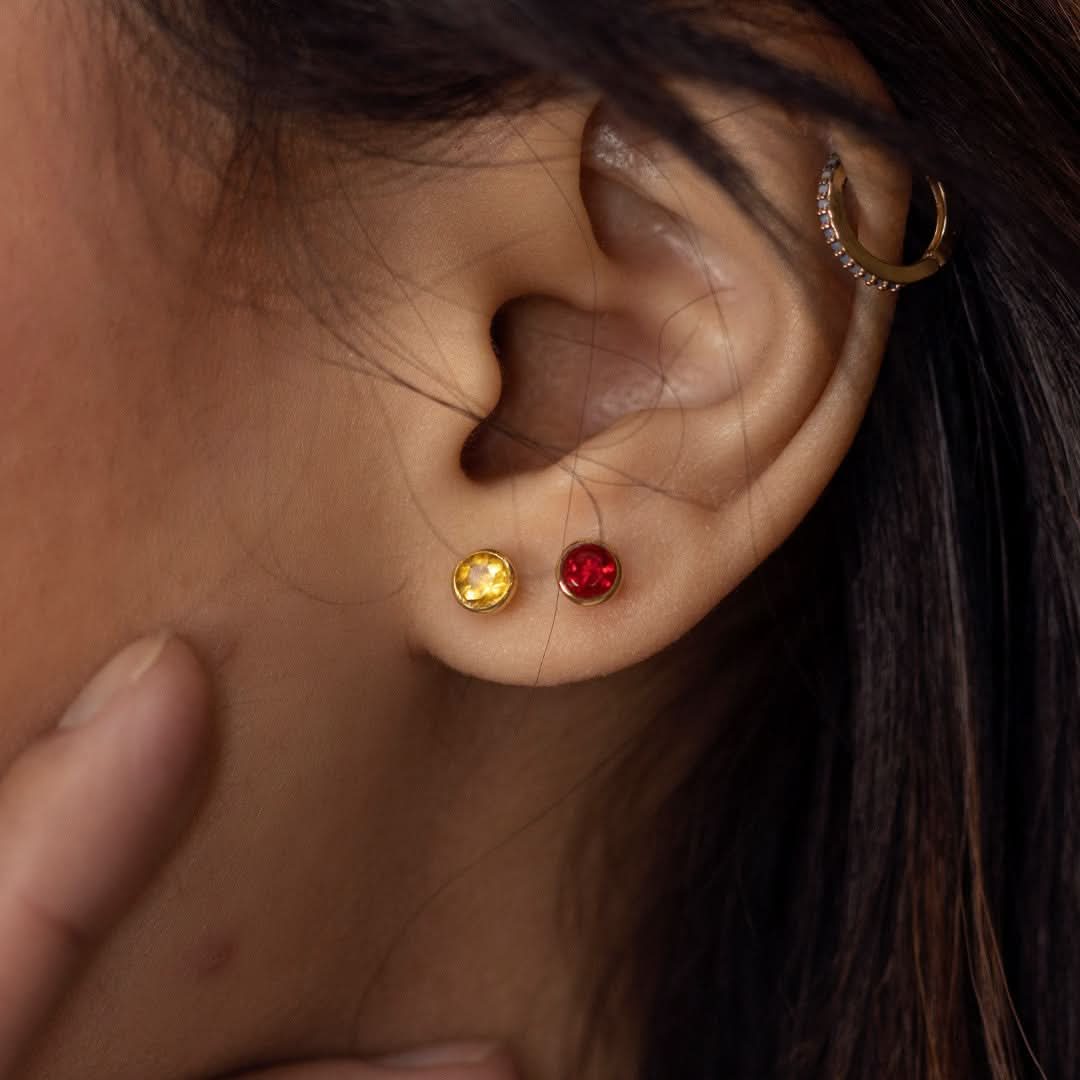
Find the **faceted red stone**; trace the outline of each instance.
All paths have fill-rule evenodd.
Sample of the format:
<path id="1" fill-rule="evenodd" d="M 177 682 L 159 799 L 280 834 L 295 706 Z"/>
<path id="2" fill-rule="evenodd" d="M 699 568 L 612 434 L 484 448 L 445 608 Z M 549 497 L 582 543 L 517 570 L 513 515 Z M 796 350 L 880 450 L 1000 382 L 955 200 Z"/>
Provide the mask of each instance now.
<path id="1" fill-rule="evenodd" d="M 595 603 L 607 597 L 619 584 L 621 571 L 618 560 L 611 551 L 599 543 L 589 542 L 575 545 L 564 554 L 560 567 L 559 583 L 564 592 L 573 599 L 583 603 Z"/>

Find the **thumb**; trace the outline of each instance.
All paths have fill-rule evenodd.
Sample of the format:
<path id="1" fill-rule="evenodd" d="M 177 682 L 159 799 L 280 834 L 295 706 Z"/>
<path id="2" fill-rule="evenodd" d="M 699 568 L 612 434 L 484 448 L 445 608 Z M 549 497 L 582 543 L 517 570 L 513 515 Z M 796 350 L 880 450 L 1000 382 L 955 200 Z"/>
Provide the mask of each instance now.
<path id="1" fill-rule="evenodd" d="M 246 1073 L 234 1080 L 519 1080 L 518 1073 L 509 1057 L 497 1046 L 485 1044 L 459 1044 L 430 1048 L 367 1063 L 343 1061 L 287 1066 L 256 1073 Z"/>
<path id="2" fill-rule="evenodd" d="M 0 781 L 0 1027 L 0 1077 L 10 1076 L 64 993 L 80 963 L 165 856 L 193 808 L 201 767 L 209 746 L 208 689 L 205 676 L 191 652 L 177 640 L 163 636 L 141 641 L 119 653 L 88 685 L 53 732 L 23 751 Z"/>

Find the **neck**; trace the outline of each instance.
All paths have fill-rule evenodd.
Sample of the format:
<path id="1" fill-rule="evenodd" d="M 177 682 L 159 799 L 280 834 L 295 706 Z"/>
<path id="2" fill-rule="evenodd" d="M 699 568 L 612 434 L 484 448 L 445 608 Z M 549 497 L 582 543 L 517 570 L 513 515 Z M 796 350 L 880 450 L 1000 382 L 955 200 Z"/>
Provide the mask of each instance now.
<path id="1" fill-rule="evenodd" d="M 217 661 L 223 746 L 204 813 L 165 875 L 103 954 L 51 1044 L 64 1060 L 43 1061 L 39 1075 L 145 1076 L 146 1062 L 175 1053 L 189 1071 L 214 1071 L 311 1055 L 376 1054 L 434 1041 L 491 1038 L 510 1041 L 528 1075 L 558 1077 L 582 1008 L 581 960 L 587 948 L 564 917 L 574 846 L 601 791 L 606 767 L 634 735 L 625 702 L 634 701 L 633 716 L 648 714 L 651 672 L 641 669 L 597 684 L 533 691 L 469 682 L 400 647 L 355 634 L 357 622 L 380 616 L 365 606 L 333 608 L 283 585 L 249 580 L 229 585 L 236 637 L 225 640 L 221 610 L 205 607 L 213 633 L 188 630 Z M 239 595 L 259 595 L 264 608 L 239 620 Z M 94 1031 L 115 1031 L 116 1045 L 101 1045 Z M 214 1034 L 192 1047 L 191 1030 Z M 588 895 L 600 895 L 585 882 L 573 880 Z"/>

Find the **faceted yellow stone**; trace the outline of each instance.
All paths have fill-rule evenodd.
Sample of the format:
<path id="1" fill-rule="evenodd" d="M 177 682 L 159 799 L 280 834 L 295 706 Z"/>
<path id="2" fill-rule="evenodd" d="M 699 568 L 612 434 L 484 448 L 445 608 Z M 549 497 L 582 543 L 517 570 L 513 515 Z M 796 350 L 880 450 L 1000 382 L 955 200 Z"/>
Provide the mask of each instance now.
<path id="1" fill-rule="evenodd" d="M 516 578 L 513 566 L 505 556 L 491 550 L 482 550 L 471 555 L 458 564 L 453 577 L 453 588 L 456 599 L 467 609 L 474 612 L 487 613 L 497 611 L 508 602 L 515 588 Z"/>

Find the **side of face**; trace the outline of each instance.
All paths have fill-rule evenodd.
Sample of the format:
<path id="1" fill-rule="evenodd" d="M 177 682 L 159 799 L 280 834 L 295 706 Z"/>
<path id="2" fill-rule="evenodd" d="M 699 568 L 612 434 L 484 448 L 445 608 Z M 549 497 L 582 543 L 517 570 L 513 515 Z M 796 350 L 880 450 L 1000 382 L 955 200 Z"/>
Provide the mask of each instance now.
<path id="1" fill-rule="evenodd" d="M 339 391 L 329 368 L 311 361 L 324 350 L 317 329 L 292 301 L 262 307 L 250 251 L 232 252 L 227 269 L 209 253 L 219 180 L 208 150 L 171 140 L 166 111 L 138 99 L 124 72 L 124 46 L 100 14 L 69 12 L 69 4 L 15 1 L 0 12 L 3 94 L 0 123 L 5 155 L 0 174 L 0 487 L 0 604 L 5 620 L 0 686 L 0 761 L 54 715 L 85 673 L 122 640 L 164 623 L 198 636 L 213 661 L 231 654 L 246 607 L 239 595 L 304 590 L 342 601 L 380 598 L 395 586 L 375 581 L 367 597 L 320 568 L 333 563 L 296 540 L 298 518 L 332 552 L 346 502 L 338 484 L 355 481 L 366 514 L 375 493 L 365 481 L 378 471 L 380 439 L 359 440 L 356 468 L 335 468 L 332 492 L 313 482 L 311 463 L 340 449 L 341 429 L 328 430 L 323 400 Z M 349 542 L 369 545 L 373 561 L 381 558 L 376 537 L 357 527 L 360 511 L 352 514 Z M 378 428 L 353 393 L 364 432 Z"/>
<path id="2" fill-rule="evenodd" d="M 137 1076 L 148 1059 L 184 1074 L 300 1053 L 371 1050 L 474 1033 L 512 1036 L 538 985 L 562 985 L 551 940 L 566 838 L 557 822 L 431 905 L 432 889 L 558 800 L 622 742 L 640 700 L 615 679 L 676 643 L 793 531 L 842 458 L 862 415 L 889 327 L 890 302 L 835 275 L 813 214 L 815 185 L 833 138 L 755 102 L 704 95 L 700 110 L 738 149 L 802 238 L 785 256 L 702 174 L 588 98 L 477 123 L 416 170 L 295 145 L 308 173 L 285 202 L 257 176 L 224 188 L 216 135 L 140 89 L 119 38 L 63 0 L 11 0 L 0 9 L 0 604 L 0 766 L 53 719 L 86 675 L 125 640 L 167 624 L 186 634 L 217 671 L 222 747 L 206 810 L 169 869 L 96 965 L 39 1067 L 39 1076 Z M 621 553 L 627 577 L 616 601 L 592 611 L 560 603 L 552 568 L 566 541 L 601 534 Z M 899 247 L 907 180 L 865 146 L 840 145 L 860 180 L 860 228 L 883 254 Z M 448 584 L 458 558 L 488 545 L 512 554 L 522 577 L 514 604 L 490 620 L 459 609 Z M 498 974 L 478 989 L 478 968 Z"/>
<path id="3" fill-rule="evenodd" d="M 35 1076 L 144 1075 L 148 1054 L 168 1074 L 216 1067 L 321 1041 L 355 1003 L 326 1001 L 334 976 L 351 968 L 360 987 L 402 897 L 387 873 L 385 890 L 371 890 L 367 854 L 387 862 L 403 839 L 386 828 L 386 814 L 411 820 L 395 803 L 381 746 L 418 706 L 409 684 L 396 598 L 401 586 L 384 508 L 401 500 L 381 415 L 352 375 L 320 360 L 329 338 L 284 286 L 281 268 L 242 243 L 221 258 L 212 227 L 222 179 L 208 150 L 169 129 L 170 104 L 140 99 L 128 77 L 123 43 L 90 6 L 16 0 L 0 9 L 0 612 L 0 768 L 54 720 L 85 678 L 123 642 L 165 625 L 184 633 L 216 672 L 220 752 L 206 808 L 171 865 L 101 956 L 46 1045 Z M 356 739 L 360 712 L 373 716 L 367 741 Z M 214 1035 L 193 1041 L 189 1022 Z M 287 990 L 277 972 L 296 973 Z"/>

